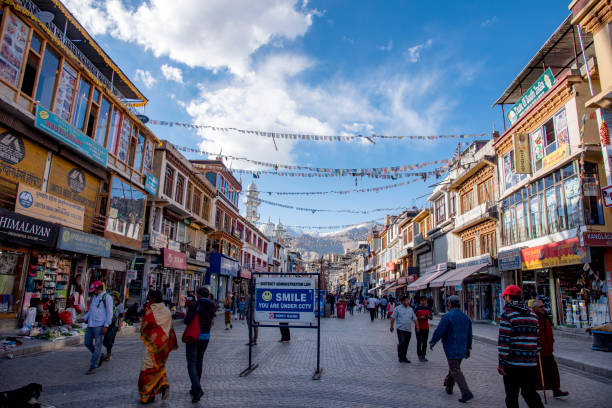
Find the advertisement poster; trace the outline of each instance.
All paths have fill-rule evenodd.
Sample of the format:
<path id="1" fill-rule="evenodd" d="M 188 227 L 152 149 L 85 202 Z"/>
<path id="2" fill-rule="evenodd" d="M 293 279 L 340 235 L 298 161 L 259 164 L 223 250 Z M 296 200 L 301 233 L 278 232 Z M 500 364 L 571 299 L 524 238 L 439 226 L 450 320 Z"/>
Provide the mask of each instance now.
<path id="1" fill-rule="evenodd" d="M 586 253 L 585 248 L 581 246 L 578 238 L 573 238 L 564 241 L 523 249 L 521 250 L 522 264 L 524 270 L 540 269 L 568 265 L 580 264 L 586 262 Z"/>
<path id="2" fill-rule="evenodd" d="M 50 171 L 47 191 L 83 206 L 92 213 L 96 206 L 96 201 L 99 185 L 99 179 L 92 174 L 76 166 L 70 162 L 58 156 L 53 156 Z"/>
<path id="3" fill-rule="evenodd" d="M 74 97 L 74 93 L 76 82 L 77 74 L 76 70 L 66 63 L 63 67 L 57 92 L 55 112 L 59 115 L 58 116 L 67 122 L 69 122 L 71 109 Z"/>
<path id="4" fill-rule="evenodd" d="M 48 151 L 44 148 L 35 143 L 28 140 L 15 133 L 4 128 L 0 127 L 0 176 L 9 179 L 18 183 L 23 183 L 41 189 L 43 184 L 43 173 L 44 175 Z"/>
<path id="5" fill-rule="evenodd" d="M 255 321 L 262 323 L 278 322 L 287 323 L 313 323 L 315 318 L 315 278 L 275 277 L 271 278 L 265 277 L 261 277 L 256 283 L 255 310 Z"/>
<path id="6" fill-rule="evenodd" d="M 530 174 L 531 172 L 530 150 L 529 145 L 529 138 L 528 134 L 524 133 L 518 133 L 513 135 L 515 171 L 516 174 Z"/>
<path id="7" fill-rule="evenodd" d="M 61 224 L 75 229 L 82 230 L 84 221 L 84 208 L 77 204 L 69 202 L 59 197 L 46 193 L 24 184 L 19 184 L 15 208 L 15 212 L 26 215 L 35 217 L 49 222 Z"/>
<path id="8" fill-rule="evenodd" d="M 19 80 L 19 74 L 24 54 L 29 31 L 29 27 L 25 23 L 12 13 L 9 13 L 6 20 L 0 52 L 0 77 L 10 84 L 16 87 Z"/>

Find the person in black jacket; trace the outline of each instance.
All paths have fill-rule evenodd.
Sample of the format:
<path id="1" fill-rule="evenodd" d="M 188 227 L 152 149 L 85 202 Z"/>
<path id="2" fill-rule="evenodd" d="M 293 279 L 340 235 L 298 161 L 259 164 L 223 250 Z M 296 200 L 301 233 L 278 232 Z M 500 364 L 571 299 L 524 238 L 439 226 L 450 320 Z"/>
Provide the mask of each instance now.
<path id="1" fill-rule="evenodd" d="M 210 337 L 210 330 L 214 322 L 216 307 L 215 303 L 209 299 L 209 290 L 205 287 L 201 287 L 196 290 L 197 301 L 191 303 L 187 311 L 184 321 L 187 326 L 191 323 L 196 316 L 199 318 L 200 331 L 200 335 L 196 343 L 186 343 L 186 349 L 187 367 L 192 386 L 190 393 L 193 397 L 192 402 L 197 403 L 203 395 L 203 391 L 200 382 L 202 373 L 203 359 Z"/>

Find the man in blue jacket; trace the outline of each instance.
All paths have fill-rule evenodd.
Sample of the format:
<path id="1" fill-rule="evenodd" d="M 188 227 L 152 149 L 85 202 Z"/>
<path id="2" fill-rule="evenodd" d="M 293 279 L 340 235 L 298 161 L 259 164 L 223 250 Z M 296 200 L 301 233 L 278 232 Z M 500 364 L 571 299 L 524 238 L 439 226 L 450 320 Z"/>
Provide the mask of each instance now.
<path id="1" fill-rule="evenodd" d="M 472 323 L 468 316 L 460 310 L 460 306 L 461 302 L 458 296 L 454 295 L 449 297 L 447 304 L 449 312 L 444 315 L 433 335 L 430 342 L 430 348 L 432 351 L 434 346 L 441 338 L 449 367 L 449 371 L 444 382 L 447 394 L 452 394 L 454 385 L 456 382 L 463 396 L 458 401 L 464 403 L 473 398 L 473 395 L 468 386 L 460 367 L 462 359 L 469 358 L 472 345 Z"/>

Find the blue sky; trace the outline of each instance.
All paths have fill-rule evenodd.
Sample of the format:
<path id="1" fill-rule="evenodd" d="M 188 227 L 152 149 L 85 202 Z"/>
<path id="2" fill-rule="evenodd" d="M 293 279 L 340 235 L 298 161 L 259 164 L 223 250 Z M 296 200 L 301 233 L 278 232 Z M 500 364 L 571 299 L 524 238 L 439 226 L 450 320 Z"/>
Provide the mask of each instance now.
<path id="1" fill-rule="evenodd" d="M 64 0 L 68 7 L 151 101 L 143 112 L 153 119 L 262 130 L 325 134 L 377 133 L 381 134 L 418 135 L 489 132 L 503 127 L 500 110 L 490 106 L 569 13 L 566 2 L 552 0 L 503 2 L 485 1 L 445 1 L 441 2 L 344 0 L 311 1 L 293 0 L 186 0 L 178 1 Z M 159 137 L 177 144 L 277 163 L 340 168 L 395 166 L 449 158 L 457 146 L 457 140 L 414 142 L 406 140 L 372 144 L 277 141 L 278 151 L 269 139 L 243 135 L 150 126 Z M 355 209 L 424 205 L 435 178 L 384 192 L 318 196 L 292 196 L 261 195 L 264 199 L 301 207 Z M 261 191 L 319 191 L 370 187 L 394 183 L 389 180 L 338 178 L 304 178 L 263 176 L 256 181 Z M 262 204 L 260 211 L 263 220 L 270 218 L 291 225 L 334 225 L 356 223 L 385 216 L 383 212 L 363 215 L 301 212 Z M 233 162 L 233 168 L 252 168 L 245 162 Z M 253 178 L 242 177 L 244 188 Z"/>

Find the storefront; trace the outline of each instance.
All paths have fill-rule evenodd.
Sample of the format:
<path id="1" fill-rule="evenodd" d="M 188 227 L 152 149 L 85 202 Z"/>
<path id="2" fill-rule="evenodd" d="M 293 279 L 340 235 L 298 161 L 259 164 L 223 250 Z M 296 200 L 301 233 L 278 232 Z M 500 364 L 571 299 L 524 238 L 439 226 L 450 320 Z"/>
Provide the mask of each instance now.
<path id="1" fill-rule="evenodd" d="M 166 248 L 162 249 L 164 273 L 166 281 L 162 287 L 162 293 L 166 301 L 173 303 L 178 304 L 181 296 L 185 296 L 186 292 L 185 282 L 182 277 L 187 269 L 187 257 L 185 253 Z"/>
<path id="2" fill-rule="evenodd" d="M 416 296 L 425 296 L 433 298 L 434 310 L 437 313 L 446 311 L 446 300 L 444 290 L 444 288 L 439 286 L 433 287 L 429 283 L 433 281 L 454 268 L 456 264 L 449 262 L 446 262 L 424 268 L 420 268 L 421 272 L 420 277 L 406 287 L 406 292 L 414 292 Z"/>
<path id="3" fill-rule="evenodd" d="M 591 260 L 590 267 L 594 271 L 595 279 L 591 280 L 589 298 L 589 320 L 592 326 L 600 325 L 609 322 L 612 315 L 612 233 L 600 232 L 583 232 L 583 239 L 584 245 L 590 249 L 591 255 Z"/>
<path id="4" fill-rule="evenodd" d="M 573 238 L 562 241 L 528 248 L 521 249 L 522 269 L 520 283 L 526 301 L 538 297 L 543 298 L 545 303 L 549 306 L 556 324 L 569 327 L 582 328 L 589 327 L 589 303 L 592 299 L 591 294 L 595 294 L 592 287 L 600 282 L 605 282 L 605 274 L 603 268 L 603 260 L 594 260 L 593 267 L 588 262 L 588 254 L 578 238 Z"/>
<path id="5" fill-rule="evenodd" d="M 240 269 L 239 262 L 225 255 L 218 253 L 210 253 L 210 267 L 206 275 L 205 284 L 210 286 L 211 292 L 218 303 L 222 302 L 228 294 L 230 282 L 230 279 L 238 276 Z"/>
<path id="6" fill-rule="evenodd" d="M 498 269 L 501 275 L 501 286 L 505 288 L 507 286 L 511 284 L 517 284 L 520 279 L 521 269 L 522 265 L 520 247 L 508 250 L 499 252 L 497 257 L 498 259 Z"/>
<path id="7" fill-rule="evenodd" d="M 10 329 L 15 328 L 23 306 L 26 292 L 30 293 L 26 301 L 33 297 L 54 297 L 56 289 L 63 290 L 62 286 L 56 283 L 65 281 L 67 286 L 69 277 L 65 277 L 65 263 L 49 261 L 48 268 L 46 262 L 38 269 L 38 257 L 39 251 L 52 251 L 55 247 L 59 231 L 59 227 L 55 224 L 33 218 L 0 208 L 0 329 Z M 30 267 L 31 260 L 35 261 L 36 267 Z"/>

